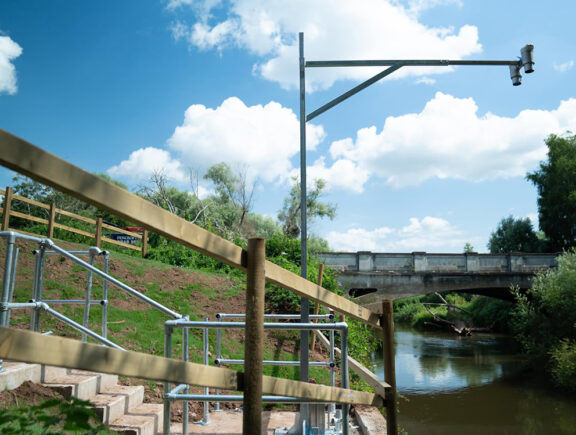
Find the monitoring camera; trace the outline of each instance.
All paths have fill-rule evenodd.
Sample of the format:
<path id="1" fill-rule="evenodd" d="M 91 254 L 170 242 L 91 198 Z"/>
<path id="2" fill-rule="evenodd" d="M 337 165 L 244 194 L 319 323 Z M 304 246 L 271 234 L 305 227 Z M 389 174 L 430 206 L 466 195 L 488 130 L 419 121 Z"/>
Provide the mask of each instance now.
<path id="1" fill-rule="evenodd" d="M 534 72 L 534 58 L 533 54 L 534 46 L 529 44 L 521 49 L 521 58 L 522 66 L 524 69 L 525 73 L 530 73 Z"/>
<path id="2" fill-rule="evenodd" d="M 510 77 L 512 81 L 514 86 L 518 86 L 522 84 L 521 83 L 522 76 L 520 72 L 520 68 L 521 68 L 520 64 L 515 64 L 517 65 L 511 65 L 509 66 L 510 70 Z"/>

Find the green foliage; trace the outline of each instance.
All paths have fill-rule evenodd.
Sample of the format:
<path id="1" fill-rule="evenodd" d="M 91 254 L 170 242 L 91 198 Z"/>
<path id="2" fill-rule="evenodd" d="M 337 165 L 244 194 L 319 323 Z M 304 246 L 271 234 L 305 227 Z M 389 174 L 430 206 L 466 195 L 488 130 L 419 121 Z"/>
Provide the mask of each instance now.
<path id="1" fill-rule="evenodd" d="M 267 259 L 276 264 L 296 274 L 300 275 L 301 251 L 300 241 L 289 237 L 283 234 L 275 234 L 272 238 L 266 241 L 266 251 Z M 300 296 L 290 291 L 274 285 L 267 285 L 266 300 L 266 307 L 269 312 L 280 313 L 300 313 Z M 324 270 L 322 287 L 340 294 L 342 293 L 339 289 L 335 271 L 328 268 Z M 308 252 L 308 279 L 313 282 L 317 282 L 319 266 L 319 262 L 309 247 Z M 318 240 L 316 246 L 323 248 L 327 245 Z"/>
<path id="2" fill-rule="evenodd" d="M 532 226 L 531 221 L 527 218 L 515 218 L 510 216 L 501 220 L 496 230 L 492 232 L 488 244 L 488 248 L 491 253 L 526 252 L 542 252 L 541 243 Z"/>
<path id="3" fill-rule="evenodd" d="M 576 135 L 568 135 L 564 137 L 551 135 L 545 140 L 548 147 L 548 160 L 540 163 L 540 168 L 532 173 L 527 174 L 527 179 L 535 185 L 538 191 L 539 224 L 541 229 L 549 239 L 548 251 L 557 252 L 576 246 Z"/>
<path id="4" fill-rule="evenodd" d="M 471 243 L 467 242 L 466 243 L 463 248 L 463 252 L 466 253 L 476 252 L 474 247 Z"/>
<path id="5" fill-rule="evenodd" d="M 553 378 L 557 384 L 562 386 L 571 391 L 576 391 L 576 340 L 563 339 L 551 350 L 551 360 L 552 358 L 551 370 Z"/>
<path id="6" fill-rule="evenodd" d="M 283 209 L 278 214 L 278 220 L 282 223 L 284 234 L 292 238 L 296 238 L 300 236 L 301 220 L 301 189 L 299 181 L 294 178 L 294 183 L 288 197 L 284 199 Z M 326 186 L 325 180 L 317 179 L 314 182 L 314 186 L 311 190 L 307 191 L 306 200 L 306 211 L 307 221 L 309 224 L 313 222 L 315 218 L 322 218 L 327 217 L 332 220 L 336 214 L 336 206 L 332 204 L 321 202 L 320 199 Z"/>
<path id="7" fill-rule="evenodd" d="M 0 413 L 0 434 L 34 434 L 57 435 L 63 432 L 89 434 L 108 433 L 103 425 L 97 422 L 97 417 L 89 407 L 93 406 L 88 402 L 75 398 L 69 400 L 51 399 L 39 405 L 6 410 Z"/>
<path id="8" fill-rule="evenodd" d="M 426 329 L 426 325 L 429 323 L 434 323 L 434 315 L 445 319 L 447 315 L 447 311 L 446 307 L 431 307 L 429 312 L 425 310 L 417 312 L 412 320 L 411 326 L 416 329 Z"/>
<path id="9" fill-rule="evenodd" d="M 477 296 L 473 298 L 470 304 L 465 308 L 472 313 L 473 322 L 476 327 L 489 327 L 496 331 L 505 332 L 509 330 L 509 321 L 511 314 L 511 312 L 514 308 L 514 304 L 510 302 L 488 297 Z"/>
<path id="10" fill-rule="evenodd" d="M 563 373 L 569 371 L 564 363 L 565 357 L 561 354 L 574 352 L 573 342 L 576 338 L 576 252 L 572 251 L 564 254 L 558 258 L 558 269 L 536 277 L 533 287 L 525 294 L 516 293 L 517 305 L 513 313 L 513 325 L 516 337 L 521 344 L 524 352 L 529 356 L 535 367 L 550 369 L 550 363 L 555 361 L 556 367 Z M 568 380 L 561 376 L 566 387 L 576 385 L 576 379 L 572 378 Z"/>
<path id="11" fill-rule="evenodd" d="M 423 300 L 423 296 L 415 296 L 417 297 L 412 297 L 398 300 L 394 302 L 394 318 L 396 322 L 404 323 L 407 324 L 412 323 L 413 319 L 418 312 L 424 311 L 421 301 Z"/>
<path id="12" fill-rule="evenodd" d="M 362 364 L 367 367 L 370 367 L 372 363 L 371 356 L 380 347 L 381 343 L 375 336 L 375 330 L 364 323 L 350 318 L 346 319 L 348 325 L 348 338 L 349 354 L 351 355 Z"/>
<path id="13" fill-rule="evenodd" d="M 231 267 L 210 257 L 202 254 L 192 249 L 172 241 L 164 239 L 160 239 L 158 245 L 149 251 L 148 258 L 154 260 L 176 266 L 208 271 L 219 271 L 227 273 L 232 271 Z"/>

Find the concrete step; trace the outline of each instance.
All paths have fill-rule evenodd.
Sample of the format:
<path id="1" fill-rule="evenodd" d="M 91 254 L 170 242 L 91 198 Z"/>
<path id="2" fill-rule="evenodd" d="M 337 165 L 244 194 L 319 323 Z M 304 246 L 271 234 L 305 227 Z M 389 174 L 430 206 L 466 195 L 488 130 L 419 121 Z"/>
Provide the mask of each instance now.
<path id="1" fill-rule="evenodd" d="M 15 389 L 23 383 L 27 381 L 38 383 L 41 379 L 41 366 L 38 364 L 29 364 L 18 362 L 8 361 L 4 360 L 2 365 L 3 370 L 0 374 L 0 391 Z"/>
<path id="2" fill-rule="evenodd" d="M 41 382 L 46 383 L 52 382 L 55 379 L 63 377 L 68 375 L 69 369 L 61 367 L 52 366 L 46 365 L 42 365 L 42 371 Z"/>
<path id="3" fill-rule="evenodd" d="M 127 414 L 118 419 L 108 426 L 109 429 L 125 435 L 156 435 L 155 427 L 157 420 L 152 416 L 133 415 Z"/>
<path id="4" fill-rule="evenodd" d="M 97 394 L 98 382 L 98 378 L 94 376 L 72 375 L 68 375 L 59 377 L 53 379 L 49 382 L 43 382 L 42 384 L 47 387 L 54 389 L 61 393 L 66 398 L 75 397 L 84 400 L 88 400 Z"/>
<path id="5" fill-rule="evenodd" d="M 143 399 L 144 389 L 142 386 L 123 386 L 115 385 L 108 387 L 100 393 L 90 398 L 90 401 L 95 405 L 94 410 L 104 424 L 108 425 L 121 417 L 131 409 L 140 405 Z"/>
<path id="6" fill-rule="evenodd" d="M 164 409 L 163 404 L 155 404 L 143 403 L 130 409 L 127 415 L 147 417 L 152 417 L 154 420 L 154 434 L 158 434 L 162 431 L 164 416 Z"/>
<path id="7" fill-rule="evenodd" d="M 73 369 L 69 369 L 69 374 L 89 377 L 90 376 L 97 376 L 97 393 L 101 392 L 105 390 L 109 387 L 116 386 L 118 381 L 118 376 L 109 374 L 94 372 L 85 371 Z"/>

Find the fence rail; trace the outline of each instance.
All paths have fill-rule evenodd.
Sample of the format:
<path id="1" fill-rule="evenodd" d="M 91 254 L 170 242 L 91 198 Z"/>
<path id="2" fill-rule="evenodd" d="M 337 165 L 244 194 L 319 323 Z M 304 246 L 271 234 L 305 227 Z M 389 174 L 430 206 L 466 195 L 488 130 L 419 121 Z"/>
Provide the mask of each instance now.
<path id="1" fill-rule="evenodd" d="M 46 234 L 31 233 L 27 231 L 27 234 L 40 235 L 46 235 L 49 239 L 53 238 L 55 228 L 94 239 L 97 247 L 101 247 L 102 242 L 104 242 L 141 252 L 143 258 L 147 253 L 147 243 L 148 231 L 144 230 L 142 234 L 120 228 L 104 223 L 101 218 L 90 218 L 57 208 L 55 204 L 47 204 L 24 197 L 13 193 L 13 187 L 8 187 L 5 190 L 0 188 L 0 195 L 4 197 L 4 204 L 0 211 L 2 215 L 2 222 L 0 227 L 0 231 L 9 231 L 14 229 L 10 227 L 10 217 L 19 218 L 49 226 Z M 47 210 L 50 213 L 48 219 L 20 212 L 12 209 L 12 205 L 14 200 Z M 60 215 L 95 226 L 94 233 L 63 224 L 56 221 L 58 215 Z M 138 246 L 109 238 L 103 233 L 103 229 L 111 230 L 115 232 L 133 237 L 141 241 L 143 246 Z"/>

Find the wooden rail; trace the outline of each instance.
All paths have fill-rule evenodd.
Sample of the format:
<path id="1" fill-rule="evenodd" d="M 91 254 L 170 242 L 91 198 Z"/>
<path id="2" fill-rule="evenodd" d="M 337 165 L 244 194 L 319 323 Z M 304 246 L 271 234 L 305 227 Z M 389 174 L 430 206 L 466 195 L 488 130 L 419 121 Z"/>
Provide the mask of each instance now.
<path id="1" fill-rule="evenodd" d="M 143 234 L 132 232 L 110 225 L 101 222 L 100 218 L 94 219 L 83 216 L 64 210 L 56 208 L 54 203 L 49 205 L 18 195 L 14 194 L 12 187 L 7 187 L 6 190 L 0 189 L 0 195 L 5 197 L 4 205 L 0 210 L 3 217 L 1 226 L 0 227 L 2 231 L 14 230 L 9 225 L 10 218 L 14 217 L 46 225 L 48 226 L 47 234 L 27 233 L 41 236 L 45 235 L 49 238 L 53 238 L 54 228 L 60 229 L 94 239 L 97 247 L 101 247 L 102 241 L 126 248 L 138 251 L 142 253 L 142 257 L 146 257 L 147 245 L 143 240 L 148 237 L 146 230 Z M 43 218 L 28 214 L 19 212 L 12 209 L 12 203 L 14 199 L 48 211 L 48 219 Z M 104 228 L 119 233 L 128 235 L 142 241 L 142 247 L 105 237 L 102 232 Z M 60 215 L 95 226 L 96 228 L 94 233 L 56 222 L 56 215 Z"/>
<path id="2" fill-rule="evenodd" d="M 243 373 L 229 369 L 192 363 L 129 351 L 124 351 L 95 344 L 82 343 L 74 339 L 44 335 L 33 332 L 0 327 L 0 358 L 121 375 L 153 380 L 239 391 L 244 391 L 248 382 Z M 316 385 L 268 376 L 262 376 L 262 393 L 295 397 L 316 401 L 379 406 L 383 405 L 382 399 L 376 394 L 320 385 Z"/>

